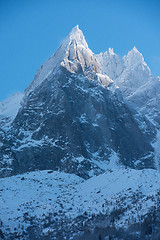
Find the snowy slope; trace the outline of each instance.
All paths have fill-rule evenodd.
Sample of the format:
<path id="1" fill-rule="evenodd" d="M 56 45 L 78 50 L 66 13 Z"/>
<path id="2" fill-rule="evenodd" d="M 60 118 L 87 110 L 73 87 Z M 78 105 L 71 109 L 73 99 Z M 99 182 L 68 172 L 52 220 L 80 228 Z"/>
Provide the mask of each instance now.
<path id="1" fill-rule="evenodd" d="M 21 105 L 21 102 L 23 98 L 23 94 L 19 93 L 17 93 L 13 95 L 5 100 L 1 102 L 0 103 L 0 126 L 4 128 L 7 128 L 14 119 L 16 116 Z"/>
<path id="2" fill-rule="evenodd" d="M 59 221 L 59 225 L 65 219 L 69 226 L 77 217 L 83 215 L 86 211 L 84 222 L 92 217 L 100 214 L 109 216 L 114 210 L 121 210 L 120 218 L 116 220 L 115 225 L 117 227 L 128 227 L 127 222 L 128 219 L 133 218 L 138 222 L 142 215 L 142 217 L 150 211 L 151 207 L 156 206 L 157 197 L 156 196 L 160 188 L 160 173 L 154 170 L 136 170 L 121 168 L 107 171 L 106 173 L 93 177 L 88 180 L 84 180 L 75 175 L 71 174 L 49 171 L 37 171 L 11 177 L 0 179 L 0 195 L 1 193 L 0 204 L 1 208 L 0 217 L 3 223 L 3 227 L 1 228 L 4 234 L 11 232 L 15 232 L 22 233 L 22 231 L 27 231 L 27 227 L 31 225 L 30 218 L 36 218 L 38 222 L 41 218 L 41 225 L 45 217 L 52 216 L 52 221 L 45 229 L 43 225 L 43 233 L 48 233 L 48 231 L 54 231 L 53 225 L 54 221 Z"/>
<path id="3" fill-rule="evenodd" d="M 159 111 L 160 113 L 160 78 L 158 77 L 151 77 L 150 80 L 143 85 L 136 89 L 131 95 L 127 97 L 127 101 L 138 111 L 142 113 L 144 115 L 159 128 L 160 118 Z"/>

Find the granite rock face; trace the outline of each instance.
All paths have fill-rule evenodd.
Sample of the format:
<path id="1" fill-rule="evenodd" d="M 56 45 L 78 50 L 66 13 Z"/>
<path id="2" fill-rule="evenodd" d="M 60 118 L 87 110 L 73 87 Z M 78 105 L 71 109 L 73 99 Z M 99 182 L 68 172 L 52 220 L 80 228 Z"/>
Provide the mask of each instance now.
<path id="1" fill-rule="evenodd" d="M 17 146 L 21 150 L 15 154 L 20 162 L 19 167 L 22 171 L 39 169 L 60 169 L 69 172 L 75 172 L 79 175 L 86 174 L 87 171 L 95 168 L 91 159 L 97 159 L 108 162 L 112 151 L 116 152 L 123 163 L 129 166 L 133 167 L 136 160 L 148 154 L 152 149 L 146 136 L 141 131 L 127 106 L 123 102 L 118 89 L 112 90 L 101 86 L 94 82 L 92 82 L 82 75 L 73 74 L 69 73 L 66 69 L 62 69 L 60 74 L 46 82 L 29 95 L 26 102 L 20 110 L 13 124 L 13 128 L 17 140 L 19 140 L 19 146 L 17 142 Z M 141 161 L 139 167 L 150 167 L 153 166 L 149 163 Z M 30 138 L 30 144 L 26 142 Z"/>

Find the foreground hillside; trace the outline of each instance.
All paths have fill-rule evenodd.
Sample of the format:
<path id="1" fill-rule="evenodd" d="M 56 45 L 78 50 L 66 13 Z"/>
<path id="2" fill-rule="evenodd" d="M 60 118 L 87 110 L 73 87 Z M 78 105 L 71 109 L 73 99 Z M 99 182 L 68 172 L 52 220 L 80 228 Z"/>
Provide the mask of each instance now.
<path id="1" fill-rule="evenodd" d="M 114 240 L 115 234 L 120 234 L 118 239 L 125 239 L 126 236 L 130 236 L 130 239 L 156 239 L 156 234 L 158 234 L 159 218 L 160 197 L 159 193 L 160 189 L 160 173 L 155 170 L 136 170 L 124 168 L 109 170 L 105 173 L 85 180 L 73 174 L 62 173 L 50 170 L 46 171 L 37 171 L 11 177 L 0 179 L 1 209 L 0 213 L 1 225 L 1 238 L 8 239 L 83 239 L 98 239 L 99 234 L 103 237 L 112 236 Z M 158 222 L 158 226 L 154 223 Z"/>

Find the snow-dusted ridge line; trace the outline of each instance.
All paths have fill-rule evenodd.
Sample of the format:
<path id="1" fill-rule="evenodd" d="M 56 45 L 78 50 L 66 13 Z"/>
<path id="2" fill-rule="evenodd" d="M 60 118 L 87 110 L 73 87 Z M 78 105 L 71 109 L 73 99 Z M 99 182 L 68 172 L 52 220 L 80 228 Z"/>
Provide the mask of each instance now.
<path id="1" fill-rule="evenodd" d="M 142 62 L 148 69 L 150 71 L 147 65 L 144 61 L 144 59 L 141 53 L 135 47 L 126 55 L 122 58 L 115 54 L 111 47 L 108 52 L 102 53 L 95 55 L 89 48 L 82 31 L 80 30 L 78 25 L 74 27 L 55 53 L 39 68 L 36 74 L 34 79 L 25 92 L 25 95 L 27 95 L 47 79 L 49 79 L 49 75 L 58 74 L 60 66 L 64 67 L 71 72 L 75 72 L 78 68 L 80 62 L 81 67 L 85 72 L 85 65 L 90 68 L 97 73 L 105 75 L 113 80 L 120 76 L 126 67 L 128 69 L 132 67 L 132 65 L 137 64 L 137 62 Z"/>

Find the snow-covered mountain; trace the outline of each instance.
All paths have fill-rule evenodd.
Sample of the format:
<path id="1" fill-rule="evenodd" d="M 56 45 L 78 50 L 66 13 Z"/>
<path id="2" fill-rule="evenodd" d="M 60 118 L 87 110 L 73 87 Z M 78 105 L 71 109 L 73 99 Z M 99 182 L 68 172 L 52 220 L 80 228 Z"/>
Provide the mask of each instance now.
<path id="1" fill-rule="evenodd" d="M 70 173 L 74 173 L 82 177 L 87 178 L 105 171 L 98 162 L 102 162 L 106 165 L 110 165 L 113 153 L 117 157 L 117 161 L 121 164 L 139 169 L 145 168 L 154 168 L 154 150 L 151 144 L 154 134 L 154 130 L 152 124 L 144 120 L 143 125 L 143 130 L 140 128 L 138 120 L 135 119 L 131 111 L 123 100 L 123 96 L 115 83 L 102 69 L 101 62 L 95 54 L 89 49 L 81 30 L 76 26 L 70 33 L 56 52 L 38 71 L 33 81 L 27 89 L 24 94 L 22 105 L 12 124 L 12 127 L 7 136 L 11 136 L 9 141 L 13 144 L 11 148 L 15 157 L 9 169 L 13 169 L 10 174 L 20 173 L 37 169 L 49 169 L 65 171 Z M 113 61 L 118 58 L 110 49 L 109 56 L 113 57 Z"/>
<path id="2" fill-rule="evenodd" d="M 135 47 L 125 56 L 121 58 L 111 49 L 107 52 L 96 55 L 90 50 L 81 30 L 76 26 L 72 30 L 58 49 L 38 70 L 34 79 L 23 94 L 17 94 L 0 103 L 0 176 L 4 178 L 0 180 L 1 207 L 0 216 L 0 237 L 6 239 L 22 238 L 29 239 L 111 239 L 142 239 L 157 239 L 157 227 L 160 222 L 159 209 L 159 184 L 160 154 L 159 147 L 160 137 L 159 124 L 160 78 L 153 76 L 142 55 Z"/>

